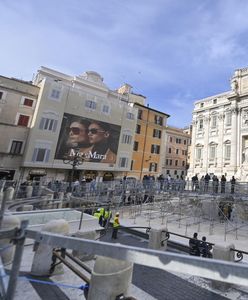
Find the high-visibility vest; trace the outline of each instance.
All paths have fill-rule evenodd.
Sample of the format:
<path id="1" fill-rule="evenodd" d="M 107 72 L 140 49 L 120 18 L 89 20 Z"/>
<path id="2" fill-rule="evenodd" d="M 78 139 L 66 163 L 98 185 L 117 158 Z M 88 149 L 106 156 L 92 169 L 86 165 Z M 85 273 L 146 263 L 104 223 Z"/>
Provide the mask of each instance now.
<path id="1" fill-rule="evenodd" d="M 119 221 L 119 217 L 116 216 L 114 219 L 113 226 L 115 228 L 119 227 L 120 225 Z"/>
<path id="2" fill-rule="evenodd" d="M 105 213 L 105 209 L 104 208 L 100 208 L 100 212 L 103 217 L 104 217 Z"/>
<path id="3" fill-rule="evenodd" d="M 105 218 L 106 219 L 110 219 L 112 214 L 112 212 L 110 211 L 105 211 L 104 219 Z"/>
<path id="4" fill-rule="evenodd" d="M 95 212 L 93 216 L 98 218 L 99 219 L 100 219 L 101 213 L 99 212 Z"/>

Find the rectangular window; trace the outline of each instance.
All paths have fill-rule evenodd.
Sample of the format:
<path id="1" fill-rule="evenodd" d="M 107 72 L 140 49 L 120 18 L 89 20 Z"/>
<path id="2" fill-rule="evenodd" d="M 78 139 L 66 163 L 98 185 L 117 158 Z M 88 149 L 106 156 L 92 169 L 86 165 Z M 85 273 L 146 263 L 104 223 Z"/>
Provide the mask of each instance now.
<path id="1" fill-rule="evenodd" d="M 216 154 L 215 156 L 216 152 L 216 146 L 214 145 L 215 146 L 210 146 L 209 152 L 210 150 L 209 157 L 211 159 L 215 159 Z"/>
<path id="2" fill-rule="evenodd" d="M 179 149 L 176 149 L 176 154 L 179 154 Z"/>
<path id="3" fill-rule="evenodd" d="M 137 124 L 136 127 L 136 133 L 139 134 L 141 133 L 141 125 Z"/>
<path id="4" fill-rule="evenodd" d="M 157 163 L 150 163 L 149 167 L 149 171 L 152 172 L 156 172 L 157 170 Z"/>
<path id="5" fill-rule="evenodd" d="M 212 126 L 210 127 L 215 128 L 217 127 L 217 116 L 215 115 L 216 116 L 212 116 L 212 125 L 211 123 Z"/>
<path id="6" fill-rule="evenodd" d="M 151 145 L 151 153 L 159 154 L 160 152 L 160 146 L 158 145 L 153 145 L 155 144 Z"/>
<path id="7" fill-rule="evenodd" d="M 177 175 L 177 170 L 174 170 L 174 175 Z"/>
<path id="8" fill-rule="evenodd" d="M 125 134 L 123 134 L 122 137 L 122 143 L 127 144 L 131 144 L 132 142 L 132 136 Z"/>
<path id="9" fill-rule="evenodd" d="M 134 151 L 138 151 L 138 147 L 139 143 L 136 141 L 134 141 L 133 151 L 134 149 Z"/>
<path id="10" fill-rule="evenodd" d="M 155 129 L 153 129 L 153 137 L 155 137 L 160 139 L 161 137 L 161 130 Z"/>
<path id="11" fill-rule="evenodd" d="M 3 97 L 3 92 L 0 91 L 0 99 L 4 98 Z"/>
<path id="12" fill-rule="evenodd" d="M 24 115 L 20 114 L 19 117 L 17 125 L 22 126 L 23 126 L 27 127 L 29 122 L 29 116 Z"/>
<path id="13" fill-rule="evenodd" d="M 130 170 L 133 170 L 133 166 L 134 162 L 132 159 L 131 163 Z"/>
<path id="14" fill-rule="evenodd" d="M 134 120 L 134 114 L 130 112 L 128 112 L 127 111 L 126 118 L 130 120 Z"/>
<path id="15" fill-rule="evenodd" d="M 168 153 L 171 153 L 172 152 L 170 147 L 168 150 Z"/>
<path id="16" fill-rule="evenodd" d="M 108 105 L 103 105 L 102 110 L 103 113 L 108 114 L 109 114 L 110 109 Z"/>
<path id="17" fill-rule="evenodd" d="M 168 159 L 166 159 L 166 165 L 168 165 Z"/>
<path id="18" fill-rule="evenodd" d="M 51 99 L 55 100 L 59 100 L 61 95 L 61 90 L 59 89 L 53 88 L 55 89 L 52 89 L 50 96 Z"/>
<path id="19" fill-rule="evenodd" d="M 25 98 L 23 102 L 23 105 L 31 107 L 33 106 L 33 102 L 35 102 L 31 99 Z"/>
<path id="20" fill-rule="evenodd" d="M 162 126 L 163 124 L 163 118 L 161 116 L 155 115 L 154 122 L 155 120 L 155 124 L 160 125 Z"/>
<path id="21" fill-rule="evenodd" d="M 197 148 L 196 151 L 196 159 L 199 160 L 202 158 L 202 148 Z"/>
<path id="22" fill-rule="evenodd" d="M 185 161 L 182 161 L 182 166 L 185 166 Z"/>
<path id="23" fill-rule="evenodd" d="M 142 110 L 138 110 L 138 119 L 142 120 L 142 115 L 143 111 Z"/>
<path id="24" fill-rule="evenodd" d="M 119 161 L 119 167 L 126 168 L 128 164 L 128 158 L 125 157 L 121 157 Z"/>
<path id="25" fill-rule="evenodd" d="M 225 121 L 226 125 L 227 126 L 231 126 L 232 120 L 232 116 L 231 112 L 227 112 L 225 118 L 226 116 L 226 123 Z"/>
<path id="26" fill-rule="evenodd" d="M 173 140 L 172 136 L 171 138 L 170 136 L 170 142 L 174 141 Z"/>
<path id="27" fill-rule="evenodd" d="M 39 129 L 44 130 L 51 131 L 55 132 L 57 127 L 57 123 L 58 121 L 56 120 L 42 117 L 39 125 Z"/>
<path id="28" fill-rule="evenodd" d="M 35 148 L 34 151 L 32 161 L 35 162 L 48 162 L 50 153 L 50 149 L 42 148 Z"/>
<path id="29" fill-rule="evenodd" d="M 91 100 L 87 100 L 85 103 L 85 107 L 90 109 L 95 110 L 97 106 L 96 102 L 95 102 Z"/>
<path id="30" fill-rule="evenodd" d="M 225 147 L 225 154 L 224 155 L 225 159 L 229 160 L 231 157 L 231 145 L 230 144 L 226 144 Z"/>
<path id="31" fill-rule="evenodd" d="M 172 164 L 172 159 L 170 159 L 170 167 Z"/>
<path id="32" fill-rule="evenodd" d="M 175 160 L 175 166 L 178 166 L 178 160 Z"/>
<path id="33" fill-rule="evenodd" d="M 187 143 L 187 140 L 184 140 L 184 145 L 188 144 Z"/>
<path id="34" fill-rule="evenodd" d="M 16 140 L 12 141 L 11 149 L 10 150 L 10 154 L 21 154 L 23 142 L 19 141 L 14 141 Z"/>
<path id="35" fill-rule="evenodd" d="M 199 131 L 203 130 L 203 119 L 200 119 L 199 122 L 198 129 Z"/>

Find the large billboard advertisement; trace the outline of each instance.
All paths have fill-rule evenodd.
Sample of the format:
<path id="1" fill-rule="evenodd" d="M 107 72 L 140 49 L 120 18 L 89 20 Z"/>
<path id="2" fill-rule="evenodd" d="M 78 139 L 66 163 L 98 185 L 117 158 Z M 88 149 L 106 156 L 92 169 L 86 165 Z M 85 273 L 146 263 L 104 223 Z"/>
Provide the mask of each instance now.
<path id="1" fill-rule="evenodd" d="M 74 155 L 76 152 L 80 152 L 80 156 L 82 156 L 85 161 L 101 163 L 115 163 L 116 159 L 119 141 L 121 127 L 117 125 L 112 124 L 96 120 L 64 113 L 63 119 L 60 132 L 55 155 L 55 159 L 64 159 Z"/>

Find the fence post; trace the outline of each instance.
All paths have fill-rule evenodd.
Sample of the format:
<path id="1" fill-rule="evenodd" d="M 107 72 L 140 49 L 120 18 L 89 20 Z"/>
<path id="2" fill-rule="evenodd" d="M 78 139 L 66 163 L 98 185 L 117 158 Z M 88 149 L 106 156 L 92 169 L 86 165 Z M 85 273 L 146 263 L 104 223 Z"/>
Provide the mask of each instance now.
<path id="1" fill-rule="evenodd" d="M 14 299 L 14 297 L 16 286 L 17 281 L 19 274 L 22 256 L 24 248 L 25 236 L 24 232 L 28 225 L 28 220 L 25 220 L 21 222 L 21 224 L 19 234 L 19 238 L 17 235 L 16 244 L 16 248 L 14 256 L 14 258 L 10 275 L 7 291 L 6 296 L 6 300 L 10 300 Z"/>

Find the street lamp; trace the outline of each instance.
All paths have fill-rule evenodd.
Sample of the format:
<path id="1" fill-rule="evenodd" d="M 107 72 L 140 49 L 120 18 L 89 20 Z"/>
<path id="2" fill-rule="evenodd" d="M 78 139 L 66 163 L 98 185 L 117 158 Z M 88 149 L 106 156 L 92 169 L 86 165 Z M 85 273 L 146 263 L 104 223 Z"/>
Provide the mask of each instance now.
<path id="1" fill-rule="evenodd" d="M 63 163 L 68 164 L 70 164 L 72 167 L 71 174 L 69 182 L 69 192 L 72 192 L 72 185 L 74 173 L 77 167 L 83 164 L 84 160 L 84 159 L 81 154 L 78 148 L 74 149 L 73 148 L 70 152 L 70 154 L 63 159 Z"/>

